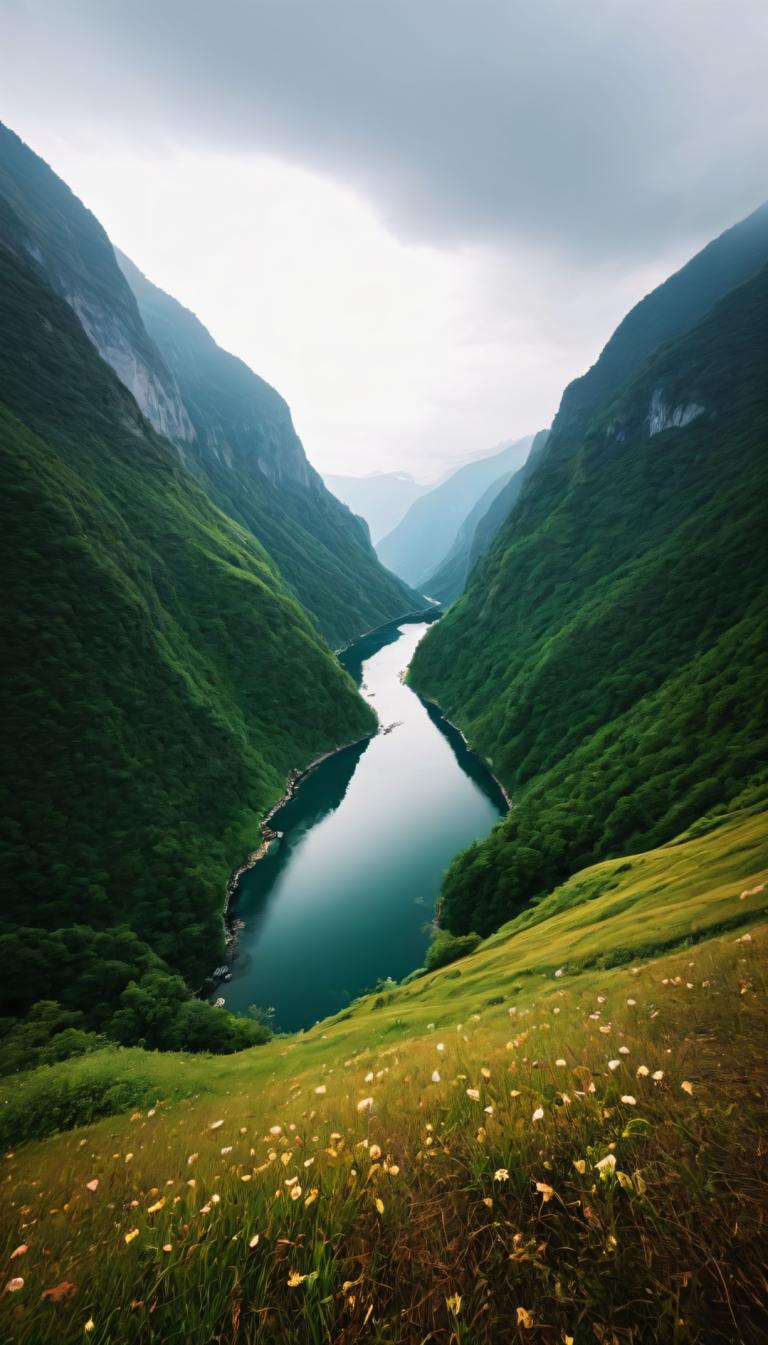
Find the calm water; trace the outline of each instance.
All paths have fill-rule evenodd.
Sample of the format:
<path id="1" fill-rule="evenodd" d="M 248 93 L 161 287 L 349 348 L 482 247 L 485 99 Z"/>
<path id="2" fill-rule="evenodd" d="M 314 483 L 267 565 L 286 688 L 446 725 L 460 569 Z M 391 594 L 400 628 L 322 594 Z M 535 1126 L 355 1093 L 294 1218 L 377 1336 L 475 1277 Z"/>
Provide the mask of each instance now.
<path id="1" fill-rule="evenodd" d="M 506 810 L 503 795 L 481 761 L 467 749 L 458 733 L 399 679 L 428 626 L 420 621 L 363 638 L 342 658 L 377 712 L 382 727 L 397 726 L 363 744 L 341 751 L 306 776 L 295 797 L 276 813 L 270 825 L 284 834 L 266 857 L 242 877 L 232 913 L 244 922 L 231 982 L 220 989 L 229 1009 L 242 1012 L 254 1003 L 274 1007 L 276 1025 L 293 1031 L 335 1012 L 382 977 L 399 979 L 422 963 L 442 874 L 456 851 L 487 831 Z"/>

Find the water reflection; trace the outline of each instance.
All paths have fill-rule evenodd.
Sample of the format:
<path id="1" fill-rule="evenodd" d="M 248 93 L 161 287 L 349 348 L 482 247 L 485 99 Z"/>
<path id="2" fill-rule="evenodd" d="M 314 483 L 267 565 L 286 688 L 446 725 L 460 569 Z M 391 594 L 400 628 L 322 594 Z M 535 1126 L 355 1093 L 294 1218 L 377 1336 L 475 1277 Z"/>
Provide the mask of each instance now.
<path id="1" fill-rule="evenodd" d="M 244 1013 L 252 1003 L 275 1008 L 277 1025 L 292 1031 L 335 1012 L 382 977 L 399 979 L 423 962 L 430 922 L 444 871 L 456 851 L 488 831 L 506 809 L 501 792 L 482 762 L 469 751 L 459 734 L 400 680 L 427 625 L 424 620 L 382 630 L 365 637 L 342 656 L 345 664 L 370 699 L 385 731 L 322 762 L 301 784 L 294 798 L 276 813 L 271 825 L 285 834 L 268 856 L 242 877 L 232 914 L 244 922 L 231 982 L 222 989 L 228 1008 Z"/>

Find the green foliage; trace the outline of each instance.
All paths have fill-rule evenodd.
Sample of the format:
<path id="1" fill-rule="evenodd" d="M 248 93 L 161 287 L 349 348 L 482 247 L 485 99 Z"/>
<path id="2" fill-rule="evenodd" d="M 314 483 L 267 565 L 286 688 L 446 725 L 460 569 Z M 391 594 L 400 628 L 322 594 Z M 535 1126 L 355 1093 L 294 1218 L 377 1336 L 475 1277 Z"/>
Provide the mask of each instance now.
<path id="1" fill-rule="evenodd" d="M 184 470 L 173 447 L 150 430 L 132 399 L 91 347 L 73 313 L 21 259 L 0 246 L 0 473 L 3 501 L 0 545 L 5 580 L 0 605 L 4 652 L 2 792 L 0 846 L 4 900 L 5 1012 L 19 1018 L 36 1000 L 53 998 L 85 1013 L 84 1028 L 157 1045 L 229 1050 L 258 1039 L 257 1028 L 190 1000 L 179 976 L 196 985 L 223 953 L 222 905 L 227 874 L 258 837 L 258 818 L 281 793 L 289 770 L 372 730 L 375 720 L 253 536 L 220 512 Z M 97 941 L 99 930 L 122 945 L 107 957 Z"/>
<path id="2" fill-rule="evenodd" d="M 764 666 L 768 642 L 765 580 L 768 414 L 765 373 L 768 344 L 768 271 L 721 302 L 700 326 L 656 355 L 615 399 L 595 413 L 583 433 L 554 429 L 545 454 L 488 555 L 474 570 L 467 592 L 419 646 L 410 672 L 415 686 L 433 698 L 486 755 L 515 800 L 507 819 L 455 860 L 446 877 L 441 912 L 450 930 L 487 932 L 594 859 L 660 843 L 761 776 L 768 759 Z M 706 409 L 690 425 L 648 436 L 647 417 L 656 392 L 669 408 L 694 402 Z"/>
<path id="3" fill-rule="evenodd" d="M 449 964 L 475 951 L 481 941 L 480 936 L 474 933 L 462 935 L 452 935 L 449 931 L 442 929 L 436 929 L 426 954 L 425 965 L 427 971 L 432 971 Z"/>

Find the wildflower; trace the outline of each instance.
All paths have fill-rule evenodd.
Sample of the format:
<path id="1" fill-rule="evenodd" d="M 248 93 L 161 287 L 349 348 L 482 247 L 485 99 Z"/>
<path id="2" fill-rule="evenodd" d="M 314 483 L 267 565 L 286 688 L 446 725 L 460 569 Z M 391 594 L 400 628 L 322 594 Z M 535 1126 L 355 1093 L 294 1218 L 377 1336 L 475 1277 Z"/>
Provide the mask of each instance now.
<path id="1" fill-rule="evenodd" d="M 249 1248 L 254 1249 L 258 1244 L 260 1235 L 257 1233 L 250 1238 L 249 1243 Z"/>
<path id="2" fill-rule="evenodd" d="M 302 1194 L 302 1190 L 301 1186 L 297 1184 L 293 1184 L 291 1187 L 289 1192 L 291 1200 L 296 1200 L 300 1198 Z"/>
<path id="3" fill-rule="evenodd" d="M 481 1075 L 488 1081 L 491 1077 L 491 1073 L 489 1069 L 483 1066 L 480 1071 Z"/>
<path id="4" fill-rule="evenodd" d="M 275 1125 L 269 1128 L 269 1132 L 272 1136 L 277 1137 L 282 1133 L 282 1127 L 279 1125 Z"/>
<path id="5" fill-rule="evenodd" d="M 327 1087 L 324 1085 L 320 1085 L 314 1088 L 314 1093 L 319 1096 L 325 1095 L 327 1092 Z"/>
<path id="6" fill-rule="evenodd" d="M 496 1170 L 494 1174 L 494 1181 L 499 1182 L 509 1180 L 509 1171 L 503 1167 Z"/>
<path id="7" fill-rule="evenodd" d="M 441 1083 L 441 1076 L 438 1070 L 434 1070 L 431 1075 L 431 1079 L 433 1083 Z"/>
<path id="8" fill-rule="evenodd" d="M 318 1188 L 312 1188 L 306 1198 L 304 1202 L 305 1208 L 311 1206 L 317 1198 L 319 1193 Z"/>
<path id="9" fill-rule="evenodd" d="M 215 1193 L 210 1197 L 211 1202 L 215 1204 L 220 1203 L 221 1198 L 219 1194 Z"/>
<path id="10" fill-rule="evenodd" d="M 372 1144 L 369 1151 L 371 1159 L 376 1160 L 381 1157 L 381 1147 L 377 1144 Z"/>
<path id="11" fill-rule="evenodd" d="M 535 1182 L 535 1188 L 538 1193 L 542 1195 L 543 1203 L 546 1203 L 551 1200 L 554 1194 L 554 1189 L 548 1184 L 540 1182 Z"/>
<path id="12" fill-rule="evenodd" d="M 485 1114 L 493 1115 L 495 1109 L 493 1104 L 488 1104 L 484 1109 Z"/>
<path id="13" fill-rule="evenodd" d="M 688 1081 L 683 1081 L 681 1084 L 681 1089 L 689 1095 L 693 1095 L 693 1085 Z"/>
<path id="14" fill-rule="evenodd" d="M 615 1071 L 620 1066 L 621 1062 L 619 1059 L 613 1059 L 608 1061 L 608 1066 L 611 1071 Z"/>
<path id="15" fill-rule="evenodd" d="M 564 974 L 564 968 L 560 967 L 562 968 L 557 969 L 554 974 L 555 978 L 561 978 Z"/>
<path id="16" fill-rule="evenodd" d="M 368 1097 L 359 1101 L 356 1108 L 359 1114 L 371 1110 L 373 1106 L 373 1097 Z"/>
<path id="17" fill-rule="evenodd" d="M 597 998 L 597 1002 L 600 1004 L 606 1003 L 605 1002 L 606 997 L 602 995 L 598 995 Z"/>
<path id="18" fill-rule="evenodd" d="M 209 1125 L 209 1129 L 212 1131 L 219 1129 L 224 1123 L 223 1119 L 218 1119 L 220 1120 L 215 1121 Z"/>
<path id="19" fill-rule="evenodd" d="M 25 1254 L 28 1250 L 28 1244 L 23 1243 L 16 1247 L 10 1256 L 11 1261 Z"/>
<path id="20" fill-rule="evenodd" d="M 600 1033 L 605 1034 L 609 1034 L 611 1030 L 611 1025 L 600 1025 L 599 1029 Z"/>
<path id="21" fill-rule="evenodd" d="M 187 1161 L 187 1165 L 190 1165 L 195 1162 L 199 1155 L 196 1151 L 188 1156 Z"/>
<path id="22" fill-rule="evenodd" d="M 126 1244 L 130 1244 L 139 1234 L 138 1228 L 134 1228 L 128 1232 L 124 1236 L 124 1240 Z"/>
<path id="23" fill-rule="evenodd" d="M 532 1117 L 532 1121 L 535 1122 L 541 1120 L 544 1116 L 544 1112 L 543 1108 L 539 1107 L 533 1112 Z"/>
<path id="24" fill-rule="evenodd" d="M 566 1067 L 567 1063 L 565 1059 L 559 1057 L 555 1062 L 556 1067 Z"/>
<path id="25" fill-rule="evenodd" d="M 93 1179 L 86 1183 L 86 1188 L 92 1192 L 94 1192 L 98 1189 L 99 1183 L 99 1179 Z"/>
<path id="26" fill-rule="evenodd" d="M 24 1279 L 21 1277 L 14 1277 L 9 1280 L 6 1286 L 6 1291 L 11 1293 L 16 1292 L 22 1289 L 24 1285 Z"/>
<path id="27" fill-rule="evenodd" d="M 573 1160 L 573 1165 L 577 1172 L 583 1175 L 586 1170 L 586 1162 L 582 1159 L 577 1160 Z"/>
<path id="28" fill-rule="evenodd" d="M 148 1214 L 153 1214 L 157 1212 L 163 1208 L 165 1204 L 165 1198 L 161 1198 L 148 1207 Z"/>
<path id="29" fill-rule="evenodd" d="M 630 1053 L 628 1047 L 622 1045 L 618 1049 L 618 1053 L 621 1055 L 627 1055 Z"/>
<path id="30" fill-rule="evenodd" d="M 648 1077 L 650 1072 L 647 1066 L 641 1064 L 638 1067 L 636 1073 L 637 1077 Z"/>
<path id="31" fill-rule="evenodd" d="M 220 1152 L 222 1156 L 232 1152 L 232 1145 L 222 1147 Z"/>
<path id="32" fill-rule="evenodd" d="M 633 1095 L 625 1094 L 627 1095 L 622 1095 L 621 1100 L 622 1103 L 629 1106 L 636 1106 L 636 1100 Z"/>
<path id="33" fill-rule="evenodd" d="M 440 1042 L 436 1044 L 436 1050 L 441 1053 L 444 1052 L 445 1048 L 444 1043 Z"/>
<path id="34" fill-rule="evenodd" d="M 375 1206 L 379 1214 L 382 1215 L 384 1214 L 384 1209 L 385 1209 L 383 1201 L 377 1197 L 375 1201 Z"/>
<path id="35" fill-rule="evenodd" d="M 84 1331 L 89 1333 L 95 1329 L 95 1321 L 90 1317 L 84 1325 Z"/>
<path id="36" fill-rule="evenodd" d="M 595 1168 L 602 1174 L 606 1174 L 610 1171 L 612 1172 L 616 1166 L 616 1156 L 612 1153 L 610 1153 L 595 1164 Z"/>
<path id="37" fill-rule="evenodd" d="M 125 1163 L 128 1164 L 133 1158 L 133 1152 L 128 1152 L 125 1156 Z"/>
<path id="38" fill-rule="evenodd" d="M 659 1069 L 653 1072 L 652 1077 L 653 1081 L 660 1082 L 664 1077 L 664 1071 Z"/>
<path id="39" fill-rule="evenodd" d="M 172 1244 L 168 1243 L 164 1244 L 162 1249 L 164 1253 L 169 1254 L 172 1250 Z"/>
<path id="40" fill-rule="evenodd" d="M 462 1299 L 460 1295 L 456 1293 L 445 1300 L 447 1309 L 453 1314 L 457 1316 L 460 1312 Z"/>
<path id="41" fill-rule="evenodd" d="M 480 1095 L 479 1090 L 475 1088 L 469 1088 L 465 1090 L 468 1097 L 472 1100 L 479 1101 Z"/>
<path id="42" fill-rule="evenodd" d="M 627 1005 L 633 1007 L 635 1006 L 637 1002 L 636 999 L 630 997 L 626 1001 Z"/>
<path id="43" fill-rule="evenodd" d="M 517 1307 L 516 1311 L 517 1319 L 517 1325 L 527 1329 L 533 1328 L 534 1324 L 534 1320 L 532 1314 L 522 1307 Z"/>
<path id="44" fill-rule="evenodd" d="M 305 1281 L 307 1277 L 299 1273 L 298 1270 L 294 1269 L 290 1271 L 287 1283 L 288 1287 L 297 1287 Z"/>

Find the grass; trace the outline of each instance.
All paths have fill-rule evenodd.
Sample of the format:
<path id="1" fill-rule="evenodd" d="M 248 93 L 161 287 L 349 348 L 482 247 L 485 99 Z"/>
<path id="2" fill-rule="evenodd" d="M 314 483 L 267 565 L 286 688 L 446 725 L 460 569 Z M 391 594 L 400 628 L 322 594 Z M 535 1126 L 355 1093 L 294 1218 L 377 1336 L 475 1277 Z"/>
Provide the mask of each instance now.
<path id="1" fill-rule="evenodd" d="M 642 856 L 595 866 L 457 964 L 359 1004 L 310 1031 L 231 1058 L 171 1057 L 137 1051 L 107 1052 L 17 1080 L 1 1102 L 17 1116 L 20 1137 L 36 1088 L 73 1072 L 138 1082 L 141 1108 L 10 1150 L 3 1159 L 5 1277 L 25 1280 L 0 1300 L 13 1342 L 278 1342 L 539 1342 L 762 1341 L 765 1337 L 765 1057 L 766 815 L 746 808 L 708 831 Z M 652 939 L 676 950 L 648 955 Z"/>

